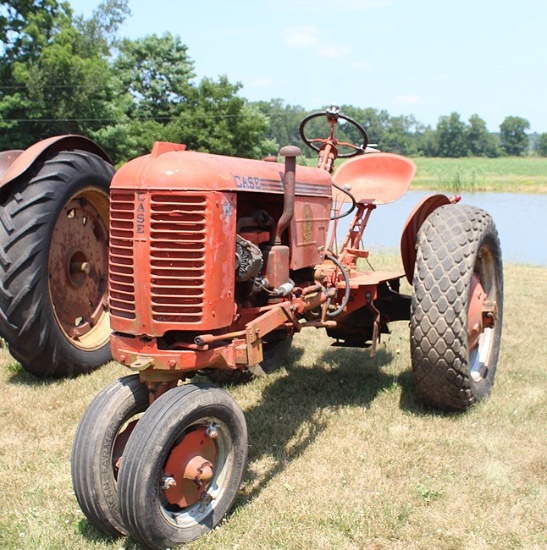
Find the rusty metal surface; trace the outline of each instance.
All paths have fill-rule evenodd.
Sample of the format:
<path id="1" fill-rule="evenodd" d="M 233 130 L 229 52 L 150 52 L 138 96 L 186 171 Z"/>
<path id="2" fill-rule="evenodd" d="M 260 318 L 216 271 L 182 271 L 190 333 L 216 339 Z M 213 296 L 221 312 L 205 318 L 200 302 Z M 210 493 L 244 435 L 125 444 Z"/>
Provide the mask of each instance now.
<path id="1" fill-rule="evenodd" d="M 107 310 L 108 237 L 107 220 L 99 205 L 101 200 L 108 200 L 91 191 L 85 191 L 65 205 L 58 218 L 52 235 L 49 259 L 49 285 L 52 302 L 54 304 L 56 317 L 69 338 L 77 343 L 80 339 L 92 331 Z"/>
<path id="2" fill-rule="evenodd" d="M 274 195 L 283 195 L 283 166 L 279 163 L 209 154 L 192 151 L 172 151 L 161 154 L 156 158 L 148 155 L 132 160 L 117 171 L 112 181 L 111 189 L 145 189 L 151 192 L 158 190 L 203 190 L 232 191 Z M 296 169 L 295 196 L 314 196 L 330 198 L 332 194 L 332 183 L 329 173 L 315 168 L 299 165 Z"/>
<path id="3" fill-rule="evenodd" d="M 415 247 L 418 232 L 423 223 L 430 214 L 436 209 L 443 205 L 450 204 L 450 199 L 442 194 L 437 194 L 426 197 L 419 203 L 415 207 L 407 219 L 401 237 L 401 255 L 406 277 L 409 283 L 412 284 L 413 274 L 416 257 L 416 251 Z"/>
<path id="4" fill-rule="evenodd" d="M 33 164 L 36 160 L 47 153 L 52 153 L 66 150 L 81 149 L 95 154 L 112 164 L 111 160 L 104 150 L 97 144 L 91 140 L 83 136 L 73 135 L 62 135 L 48 138 L 34 144 L 19 154 L 9 165 L 7 169 L 4 173 L 0 170 L 0 187 L 4 186 L 27 171 Z"/>
<path id="5" fill-rule="evenodd" d="M 200 426 L 185 435 L 181 442 L 171 450 L 164 469 L 166 477 L 173 481 L 165 487 L 165 496 L 169 503 L 177 505 L 184 508 L 198 502 L 202 496 L 207 490 L 210 482 L 213 478 L 217 451 L 214 438 L 208 436 L 207 426 Z"/>
<path id="6" fill-rule="evenodd" d="M 2 182 L 4 176 L 7 172 L 13 163 L 23 152 L 23 150 L 9 150 L 7 151 L 0 152 L 0 182 Z"/>
<path id="7" fill-rule="evenodd" d="M 288 146 L 280 149 L 280 155 L 285 157 L 285 171 L 283 179 L 284 195 L 284 201 L 283 212 L 278 222 L 275 239 L 275 245 L 282 245 L 281 237 L 283 233 L 288 226 L 294 215 L 295 195 L 295 184 L 296 156 L 299 156 L 301 153 L 299 148 L 292 146 Z"/>
<path id="8" fill-rule="evenodd" d="M 227 327 L 232 323 L 234 314 L 236 199 L 233 193 L 187 193 L 179 190 L 149 193 L 129 191 L 122 193 L 115 190 L 111 191 L 110 241 L 110 299 L 111 325 L 114 330 L 131 334 L 146 334 L 159 337 L 169 330 L 209 331 Z"/>
<path id="9" fill-rule="evenodd" d="M 484 307 L 488 296 L 483 287 L 479 278 L 476 274 L 473 274 L 471 281 L 471 286 L 469 298 L 468 315 L 468 323 L 469 349 L 472 350 L 478 343 L 480 335 L 483 333 L 484 327 L 483 319 L 484 315 Z"/>
<path id="10" fill-rule="evenodd" d="M 276 289 L 291 282 L 291 271 L 322 265 L 332 196 L 330 175 L 323 170 L 295 166 L 296 148 L 284 148 L 285 169 L 275 163 L 189 152 L 164 144 L 156 146 L 154 155 L 136 159 L 118 171 L 111 185 L 110 267 L 111 313 L 113 356 L 128 367 L 145 365 L 139 372 L 143 380 L 165 379 L 204 368 L 235 369 L 259 363 L 263 359 L 262 338 L 283 326 L 292 331 L 300 329 L 300 314 L 328 299 L 325 288 L 318 286 L 318 297 L 308 300 L 301 293 L 285 301 Z M 396 199 L 406 191 L 415 171 L 415 163 L 397 155 L 378 153 L 353 161 L 341 177 L 343 184 L 351 185 L 359 200 L 371 201 L 361 209 L 373 210 L 377 204 Z M 355 259 L 363 256 L 359 241 L 366 224 L 361 218 L 351 245 L 347 284 L 338 280 L 338 271 L 333 271 L 329 286 L 333 309 L 347 293 L 354 299 L 341 313 L 341 317 L 365 306 L 377 296 L 377 285 L 400 277 L 402 273 L 358 272 Z M 235 280 L 235 235 L 244 229 L 252 242 L 271 244 L 262 250 L 266 260 L 255 284 L 266 291 L 258 300 Z M 270 311 L 259 311 L 258 305 L 267 305 Z M 302 286 L 313 285 L 313 280 L 303 280 Z"/>

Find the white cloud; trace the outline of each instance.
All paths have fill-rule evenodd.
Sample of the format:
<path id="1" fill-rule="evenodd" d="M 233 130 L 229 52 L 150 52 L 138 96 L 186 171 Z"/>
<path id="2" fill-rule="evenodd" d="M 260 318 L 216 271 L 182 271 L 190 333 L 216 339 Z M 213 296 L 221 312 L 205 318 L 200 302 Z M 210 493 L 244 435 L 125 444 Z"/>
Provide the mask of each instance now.
<path id="1" fill-rule="evenodd" d="M 344 0 L 340 5 L 335 7 L 339 11 L 361 11 L 386 8 L 394 4 L 394 0 Z M 330 11 L 333 6 L 332 0 L 291 0 L 290 3 L 313 9 L 315 12 Z"/>
<path id="2" fill-rule="evenodd" d="M 396 99 L 398 103 L 407 104 L 415 104 L 420 102 L 422 98 L 418 95 L 404 95 L 402 96 L 398 96 Z"/>
<path id="3" fill-rule="evenodd" d="M 252 83 L 253 86 L 261 88 L 268 88 L 274 85 L 274 80 L 271 79 L 266 77 L 258 77 L 253 80 Z"/>
<path id="4" fill-rule="evenodd" d="M 322 57 L 331 58 L 336 59 L 334 58 L 339 58 L 347 56 L 351 53 L 351 49 L 345 46 L 328 46 L 320 49 L 319 52 Z"/>
<path id="5" fill-rule="evenodd" d="M 319 42 L 318 37 L 318 28 L 314 25 L 304 25 L 297 27 L 289 27 L 285 29 L 284 34 L 285 42 L 288 46 L 295 47 L 304 47 L 316 45 Z"/>
<path id="6" fill-rule="evenodd" d="M 371 68 L 372 66 L 369 62 L 363 61 L 356 61 L 350 64 L 353 69 L 360 70 L 366 70 Z"/>

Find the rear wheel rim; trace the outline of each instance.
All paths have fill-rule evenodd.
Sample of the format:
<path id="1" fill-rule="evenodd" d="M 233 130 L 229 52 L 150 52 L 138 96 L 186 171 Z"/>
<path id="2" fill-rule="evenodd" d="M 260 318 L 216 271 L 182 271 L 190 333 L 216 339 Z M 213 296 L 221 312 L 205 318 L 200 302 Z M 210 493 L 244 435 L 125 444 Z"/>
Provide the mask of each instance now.
<path id="1" fill-rule="evenodd" d="M 88 187 L 79 191 L 66 202 L 57 219 L 52 234 L 48 263 L 48 274 L 49 292 L 53 311 L 58 325 L 68 341 L 77 348 L 87 351 L 99 349 L 107 343 L 110 333 L 108 309 L 108 286 L 107 282 L 108 266 L 108 216 L 109 198 L 106 192 L 95 187 Z"/>
<path id="2" fill-rule="evenodd" d="M 470 375 L 475 384 L 488 377 L 489 365 L 496 341 L 495 334 L 497 318 L 497 298 L 500 283 L 497 276 L 495 255 L 490 247 L 483 245 L 478 253 L 473 272 L 473 278 L 470 295 L 470 307 L 481 308 L 479 320 L 477 313 L 474 315 L 476 327 L 470 326 L 474 323 L 468 319 L 469 355 Z M 480 306 L 472 305 L 474 300 L 480 302 Z M 478 334 L 474 333 L 478 330 Z"/>

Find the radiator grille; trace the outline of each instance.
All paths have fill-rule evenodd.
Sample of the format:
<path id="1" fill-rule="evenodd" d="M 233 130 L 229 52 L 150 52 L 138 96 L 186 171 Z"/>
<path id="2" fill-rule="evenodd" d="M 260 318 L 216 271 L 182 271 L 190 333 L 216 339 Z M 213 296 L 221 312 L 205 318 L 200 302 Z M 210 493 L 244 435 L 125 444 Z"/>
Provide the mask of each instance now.
<path id="1" fill-rule="evenodd" d="M 197 196 L 162 194 L 152 194 L 150 206 L 150 247 L 151 305 L 152 317 L 155 322 L 198 323 L 202 320 L 205 274 L 206 214 L 206 197 Z"/>
<path id="2" fill-rule="evenodd" d="M 122 193 L 112 191 L 110 199 L 110 218 L 109 271 L 110 299 L 110 311 L 111 315 L 128 319 L 136 319 L 135 294 L 135 279 L 133 249 L 133 240 L 135 216 L 135 195 L 131 193 Z"/>
<path id="3" fill-rule="evenodd" d="M 137 320 L 137 302 L 141 300 L 147 309 L 145 316 L 154 323 L 179 323 L 190 325 L 202 323 L 205 292 L 207 225 L 207 196 L 163 193 L 137 194 L 133 192 L 112 190 L 110 206 L 110 255 L 109 259 L 110 311 L 113 317 L 128 320 Z"/>

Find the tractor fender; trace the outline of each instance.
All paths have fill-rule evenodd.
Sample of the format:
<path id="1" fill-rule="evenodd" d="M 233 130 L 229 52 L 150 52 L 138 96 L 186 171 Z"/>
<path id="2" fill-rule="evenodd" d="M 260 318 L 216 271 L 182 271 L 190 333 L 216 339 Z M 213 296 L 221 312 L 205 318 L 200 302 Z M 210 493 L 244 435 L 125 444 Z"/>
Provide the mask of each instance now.
<path id="1" fill-rule="evenodd" d="M 401 237 L 401 256 L 406 277 L 409 283 L 412 284 L 414 268 L 416 259 L 416 245 L 418 232 L 421 226 L 428 216 L 436 209 L 444 205 L 456 202 L 459 198 L 451 200 L 446 195 L 440 194 L 435 194 L 423 198 L 416 206 L 407 219 Z"/>
<path id="2" fill-rule="evenodd" d="M 8 150 L 0 152 L 0 182 L 2 182 L 5 174 L 6 174 L 10 167 L 13 163 L 23 152 L 23 150 Z"/>
<path id="3" fill-rule="evenodd" d="M 49 154 L 64 151 L 78 149 L 92 153 L 100 157 L 110 164 L 114 164 L 107 154 L 100 146 L 90 139 L 79 135 L 62 135 L 48 138 L 34 144 L 25 150 L 13 150 L 0 153 L 0 193 L 3 198 L 9 188 L 9 184 L 30 169 L 35 162 Z"/>

